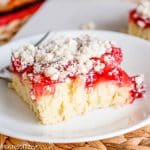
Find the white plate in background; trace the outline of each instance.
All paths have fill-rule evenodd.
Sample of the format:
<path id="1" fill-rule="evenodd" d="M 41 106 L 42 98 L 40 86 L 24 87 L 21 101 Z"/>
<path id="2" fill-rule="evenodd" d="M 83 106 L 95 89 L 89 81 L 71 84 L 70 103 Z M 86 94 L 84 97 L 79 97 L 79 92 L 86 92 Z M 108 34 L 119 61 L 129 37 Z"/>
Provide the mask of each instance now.
<path id="1" fill-rule="evenodd" d="M 22 139 L 34 141 L 45 142 L 50 142 L 63 143 L 89 141 L 95 140 L 102 139 L 115 136 L 137 129 L 146 125 L 150 123 L 150 71 L 149 67 L 150 61 L 150 42 L 124 34 L 114 32 L 104 31 L 67 31 L 65 32 L 51 33 L 50 37 L 56 35 L 67 35 L 74 36 L 85 33 L 94 35 L 106 40 L 112 40 L 119 44 L 123 49 L 124 57 L 124 61 L 123 66 L 127 72 L 134 74 L 141 73 L 145 74 L 145 82 L 147 89 L 145 98 L 139 99 L 132 104 L 119 108 L 111 108 L 99 109 L 88 113 L 80 117 L 76 117 L 68 121 L 58 125 L 40 125 L 35 119 L 34 115 L 29 109 L 27 105 L 15 94 L 15 92 L 7 87 L 7 82 L 0 80 L 0 133 L 10 136 Z M 28 41 L 37 41 L 42 36 L 40 35 L 32 37 L 13 42 L 1 47 L 0 54 L 0 68 L 8 64 L 10 60 L 11 50 Z"/>

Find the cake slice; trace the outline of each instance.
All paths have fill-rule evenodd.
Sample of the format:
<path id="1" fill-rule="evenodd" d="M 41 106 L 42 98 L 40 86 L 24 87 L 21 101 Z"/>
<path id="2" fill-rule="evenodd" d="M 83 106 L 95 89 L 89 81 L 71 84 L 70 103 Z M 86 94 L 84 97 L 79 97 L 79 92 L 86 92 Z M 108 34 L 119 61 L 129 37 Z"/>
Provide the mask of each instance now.
<path id="1" fill-rule="evenodd" d="M 150 40 L 150 1 L 148 0 L 142 0 L 140 4 L 135 9 L 131 10 L 129 14 L 128 29 L 129 33 L 133 35 L 138 36 L 145 39 Z"/>
<path id="2" fill-rule="evenodd" d="M 94 109 L 120 105 L 132 103 L 137 98 L 142 97 L 144 92 L 143 81 L 143 75 L 130 77 L 121 67 L 122 57 L 122 50 L 117 45 L 110 41 L 102 41 L 98 38 L 87 35 L 84 35 L 72 38 L 65 37 L 61 38 L 51 39 L 47 42 L 39 47 L 36 47 L 31 44 L 25 45 L 13 52 L 11 59 L 12 79 L 12 86 L 19 96 L 30 105 L 39 120 L 44 124 L 55 124 L 84 113 Z"/>

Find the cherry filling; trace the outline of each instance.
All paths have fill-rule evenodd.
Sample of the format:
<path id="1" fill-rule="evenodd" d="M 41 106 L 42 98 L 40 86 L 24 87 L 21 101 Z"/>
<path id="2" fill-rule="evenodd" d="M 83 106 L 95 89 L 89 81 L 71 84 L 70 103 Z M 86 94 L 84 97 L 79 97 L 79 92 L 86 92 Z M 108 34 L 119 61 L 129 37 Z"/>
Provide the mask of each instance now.
<path id="1" fill-rule="evenodd" d="M 99 71 L 94 71 L 94 67 L 85 75 L 83 76 L 86 76 L 85 88 L 93 87 L 100 83 L 107 82 L 113 82 L 120 87 L 125 86 L 132 87 L 132 89 L 130 92 L 132 99 L 131 103 L 132 102 L 137 98 L 141 98 L 143 96 L 144 90 L 143 84 L 139 86 L 135 81 L 135 77 L 137 77 L 138 76 L 130 77 L 129 77 L 127 73 L 119 67 L 122 60 L 122 53 L 120 48 L 118 48 L 112 47 L 112 51 L 104 54 L 99 58 L 98 57 L 92 58 L 91 59 L 95 61 L 99 61 L 104 64 L 104 68 Z M 40 97 L 41 95 L 45 95 L 50 93 L 53 94 L 55 93 L 55 85 L 58 83 L 64 82 L 59 80 L 53 80 L 49 77 L 48 77 L 43 73 L 34 73 L 32 65 L 29 65 L 22 70 L 18 69 L 21 67 L 21 63 L 19 59 L 13 58 L 12 61 L 12 71 L 19 76 L 22 81 L 23 74 L 27 74 L 29 78 L 32 83 L 32 89 L 31 93 L 37 97 Z M 70 78 L 71 80 L 75 80 L 77 77 L 77 75 L 71 76 L 68 75 L 66 78 Z M 70 61 L 65 67 L 66 68 L 70 65 L 71 65 Z M 109 57 L 109 62 L 108 60 Z"/>
<path id="2" fill-rule="evenodd" d="M 146 19 L 144 19 L 141 15 L 137 13 L 136 9 L 135 9 L 131 11 L 129 15 L 129 21 L 132 21 L 136 24 L 138 24 L 139 21 L 143 22 L 144 24 L 143 28 L 149 28 L 150 26 L 150 18 Z"/>

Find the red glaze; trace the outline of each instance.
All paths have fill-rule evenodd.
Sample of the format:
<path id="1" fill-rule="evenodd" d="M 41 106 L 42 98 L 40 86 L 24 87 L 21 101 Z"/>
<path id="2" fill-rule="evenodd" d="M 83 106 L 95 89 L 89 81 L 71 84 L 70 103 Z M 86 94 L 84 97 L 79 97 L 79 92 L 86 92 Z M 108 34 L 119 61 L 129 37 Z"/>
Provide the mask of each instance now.
<path id="1" fill-rule="evenodd" d="M 122 53 L 120 48 L 112 48 L 112 51 L 106 53 L 99 58 L 90 58 L 93 59 L 95 61 L 100 61 L 105 64 L 105 68 L 98 72 L 97 72 L 92 69 L 86 74 L 86 77 L 85 88 L 93 87 L 100 83 L 105 82 L 110 82 L 108 81 L 115 82 L 115 84 L 121 87 L 122 86 L 127 86 L 132 87 L 133 85 L 133 90 L 131 90 L 131 97 L 133 98 L 132 101 L 133 102 L 135 98 L 139 98 L 143 96 L 143 90 L 142 92 L 138 92 L 137 86 L 135 81 L 134 78 L 135 77 L 129 77 L 127 73 L 120 68 L 120 66 L 119 66 L 122 60 Z M 40 97 L 41 95 L 45 95 L 48 93 L 54 94 L 55 90 L 55 84 L 62 82 L 63 81 L 56 80 L 58 81 L 51 80 L 51 78 L 50 77 L 46 77 L 43 73 L 38 74 L 33 73 L 33 66 L 27 66 L 24 70 L 20 71 L 17 71 L 21 64 L 19 59 L 12 59 L 12 71 L 20 76 L 21 80 L 24 73 L 31 75 L 29 78 L 32 83 L 33 90 L 32 93 L 37 96 L 35 97 Z M 108 63 L 108 62 L 105 61 L 105 57 L 108 56 L 112 56 L 114 59 Z M 69 79 L 75 80 L 77 76 L 71 76 L 71 78 L 68 74 Z M 46 86 L 49 86 L 50 90 L 50 91 L 45 90 Z M 67 68 L 67 66 L 71 65 L 70 61 L 67 65 L 63 67 Z"/>
<path id="2" fill-rule="evenodd" d="M 145 25 L 144 28 L 149 28 L 150 26 L 150 18 L 146 19 L 144 19 L 141 15 L 137 13 L 136 9 L 132 10 L 129 14 L 129 21 L 131 21 L 138 25 L 138 23 L 136 22 L 140 21 L 144 22 Z"/>
<path id="3" fill-rule="evenodd" d="M 33 90 L 34 95 L 36 95 L 36 97 L 40 97 L 42 95 L 46 95 L 50 93 L 53 94 L 55 93 L 55 84 L 59 82 L 55 81 L 56 82 L 52 81 L 48 76 L 47 78 L 44 74 L 36 75 L 36 74 L 32 77 L 34 78 L 30 80 L 32 80 L 32 84 Z M 38 80 L 38 82 L 34 82 L 34 80 L 37 76 Z M 46 87 L 49 86 L 49 90 L 46 90 Z"/>
<path id="4" fill-rule="evenodd" d="M 21 11 L 14 12 L 10 13 L 12 14 L 0 15 L 0 25 L 5 25 L 9 23 L 14 20 L 21 19 L 27 16 L 31 15 L 39 9 L 39 8 L 43 3 L 44 2 L 40 2 L 38 3 L 33 5 L 25 9 L 19 10 Z"/>
<path id="5" fill-rule="evenodd" d="M 117 84 L 119 86 L 130 86 L 132 84 L 131 79 L 127 74 L 127 73 L 122 70 L 122 69 L 118 67 L 119 68 L 115 68 L 115 70 L 119 73 L 115 74 L 117 73 L 111 73 L 113 70 L 113 68 L 109 68 L 109 66 L 108 66 L 104 68 L 102 72 L 96 72 L 92 71 L 87 75 L 86 86 L 87 87 L 92 87 L 98 84 L 99 83 L 111 81 L 113 82 L 114 80 L 115 84 Z"/>

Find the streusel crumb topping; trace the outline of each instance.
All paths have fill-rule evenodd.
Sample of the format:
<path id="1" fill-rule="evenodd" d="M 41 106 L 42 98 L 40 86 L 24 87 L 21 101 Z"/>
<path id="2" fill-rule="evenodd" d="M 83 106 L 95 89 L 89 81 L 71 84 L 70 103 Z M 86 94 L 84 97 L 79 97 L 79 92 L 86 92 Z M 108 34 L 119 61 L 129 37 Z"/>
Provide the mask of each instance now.
<path id="1" fill-rule="evenodd" d="M 53 40 L 50 39 L 49 41 L 38 47 L 36 47 L 32 44 L 28 44 L 21 47 L 14 52 L 13 55 L 12 59 L 16 60 L 16 59 L 20 60 L 20 65 L 16 69 L 21 72 L 23 70 L 28 66 L 32 66 L 33 68 L 33 73 L 43 73 L 48 77 L 49 77 L 53 80 L 55 80 L 60 79 L 58 80 L 64 79 L 68 76 L 71 76 L 70 77 L 75 75 L 86 74 L 88 73 L 90 69 L 94 68 L 95 71 L 99 71 L 103 69 L 106 65 L 99 60 L 98 62 L 91 58 L 96 58 L 100 57 L 105 53 L 109 52 L 108 53 L 112 51 L 113 43 L 109 41 L 103 41 L 98 38 L 87 35 L 83 35 L 75 38 L 67 38 L 69 37 L 60 38 Z M 109 63 L 115 59 L 111 56 L 106 56 L 105 61 Z M 31 76 L 31 74 L 28 75 Z"/>
<path id="2" fill-rule="evenodd" d="M 140 16 L 141 14 L 144 19 L 150 19 L 150 0 L 142 0 L 141 2 L 136 9 L 137 11 L 138 14 L 139 12 Z"/>

